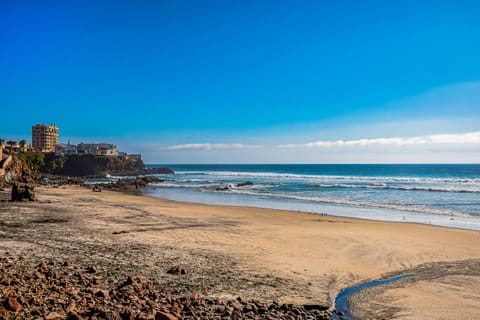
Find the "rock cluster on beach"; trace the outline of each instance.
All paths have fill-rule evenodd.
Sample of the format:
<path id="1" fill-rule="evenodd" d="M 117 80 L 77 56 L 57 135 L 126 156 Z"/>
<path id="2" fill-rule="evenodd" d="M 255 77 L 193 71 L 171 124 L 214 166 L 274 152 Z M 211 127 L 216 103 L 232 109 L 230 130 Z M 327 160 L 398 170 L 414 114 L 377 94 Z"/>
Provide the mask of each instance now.
<path id="1" fill-rule="evenodd" d="M 55 319 L 145 319 L 165 320 L 186 319 L 329 319 L 330 315 L 325 306 L 319 305 L 300 305 L 269 303 L 239 297 L 233 300 L 222 300 L 203 297 L 197 294 L 186 296 L 173 296 L 168 293 L 168 288 L 158 288 L 153 281 L 141 276 L 129 276 L 123 281 L 110 283 L 97 274 L 94 266 L 85 267 L 76 265 L 74 261 L 68 260 L 61 264 L 53 262 L 44 262 L 34 265 L 28 262 L 28 258 L 23 256 L 19 258 L 5 257 L 0 259 L 0 319 L 22 319 L 26 318 Z"/>

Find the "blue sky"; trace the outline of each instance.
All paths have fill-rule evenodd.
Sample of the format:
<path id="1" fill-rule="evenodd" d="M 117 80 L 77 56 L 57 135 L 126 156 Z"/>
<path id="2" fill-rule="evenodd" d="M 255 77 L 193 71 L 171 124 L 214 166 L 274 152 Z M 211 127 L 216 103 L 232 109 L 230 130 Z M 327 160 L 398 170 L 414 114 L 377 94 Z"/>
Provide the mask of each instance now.
<path id="1" fill-rule="evenodd" d="M 304 163 L 367 162 L 480 162 L 480 4 L 475 1 L 170 1 L 5 1 L 0 4 L 0 104 L 4 119 L 0 125 L 0 138 L 30 140 L 30 127 L 36 123 L 56 123 L 60 128 L 61 142 L 113 142 L 127 152 L 141 152 L 149 163 L 294 162 Z"/>

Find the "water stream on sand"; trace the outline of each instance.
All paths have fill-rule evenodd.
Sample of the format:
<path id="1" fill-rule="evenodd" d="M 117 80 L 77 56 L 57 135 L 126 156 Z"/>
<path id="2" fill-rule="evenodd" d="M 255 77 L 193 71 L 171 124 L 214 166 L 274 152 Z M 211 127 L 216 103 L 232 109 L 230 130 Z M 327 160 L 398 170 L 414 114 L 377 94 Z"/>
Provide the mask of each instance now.
<path id="1" fill-rule="evenodd" d="M 348 304 L 348 300 L 353 294 L 358 292 L 366 288 L 371 287 L 382 285 L 401 280 L 405 278 L 416 276 L 413 274 L 408 274 L 387 279 L 379 280 L 372 281 L 363 283 L 353 287 L 347 288 L 341 291 L 337 296 L 335 300 L 335 305 L 336 313 L 332 313 L 331 320 L 356 320 L 350 312 Z"/>

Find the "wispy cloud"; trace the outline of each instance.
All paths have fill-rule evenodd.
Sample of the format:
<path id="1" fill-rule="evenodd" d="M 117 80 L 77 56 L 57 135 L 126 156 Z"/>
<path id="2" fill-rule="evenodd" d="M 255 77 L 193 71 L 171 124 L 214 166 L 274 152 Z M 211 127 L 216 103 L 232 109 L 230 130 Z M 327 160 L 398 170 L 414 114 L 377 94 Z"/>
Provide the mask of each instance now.
<path id="1" fill-rule="evenodd" d="M 206 150 L 227 149 L 257 149 L 263 147 L 256 145 L 247 145 L 236 143 L 229 144 L 209 143 L 197 143 L 193 144 L 183 144 L 168 146 L 163 149 L 170 150 Z"/>
<path id="2" fill-rule="evenodd" d="M 416 145 L 421 145 L 452 144 L 480 144 L 480 131 L 474 132 L 459 134 L 443 134 L 423 136 L 413 137 L 401 137 L 379 138 L 368 139 L 348 140 L 321 141 L 299 144 L 288 144 L 278 145 L 278 148 L 304 148 L 327 147 L 358 147 L 373 146 L 377 145 L 382 146 L 393 146 Z"/>

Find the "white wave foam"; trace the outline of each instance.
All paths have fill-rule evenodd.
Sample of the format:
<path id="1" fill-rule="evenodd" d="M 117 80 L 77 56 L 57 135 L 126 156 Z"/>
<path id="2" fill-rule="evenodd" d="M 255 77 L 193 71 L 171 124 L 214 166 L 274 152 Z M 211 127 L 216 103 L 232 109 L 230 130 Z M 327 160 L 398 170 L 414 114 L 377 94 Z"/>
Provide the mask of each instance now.
<path id="1" fill-rule="evenodd" d="M 480 187 L 464 188 L 466 187 L 443 187 L 421 186 L 393 186 L 382 183 L 380 184 L 361 185 L 341 184 L 321 184 L 317 187 L 326 189 L 330 188 L 335 189 L 335 188 L 356 189 L 374 189 L 393 190 L 416 191 L 438 192 L 461 193 L 480 193 Z"/>
<path id="2" fill-rule="evenodd" d="M 259 172 L 245 172 L 223 171 L 203 171 L 193 172 L 190 173 L 202 174 L 201 173 L 212 176 L 237 177 L 267 178 L 288 179 L 315 180 L 342 180 L 365 181 L 398 182 L 405 182 L 446 183 L 465 183 L 480 184 L 480 179 L 456 178 L 431 178 L 409 177 L 399 177 L 377 176 L 351 176 L 329 175 L 315 175 L 301 174 L 281 173 Z"/>
<path id="3" fill-rule="evenodd" d="M 217 190 L 218 187 L 226 186 L 226 185 L 214 184 L 181 185 L 173 183 L 163 183 L 154 184 L 157 186 L 168 188 L 181 188 L 194 189 L 205 192 L 217 192 L 241 194 L 263 197 L 282 199 L 288 199 L 311 202 L 343 205 L 363 207 L 370 207 L 422 213 L 442 215 L 455 216 L 471 217 L 470 214 L 459 211 L 427 207 L 416 204 L 415 205 L 368 201 L 346 199 L 344 198 L 339 198 L 319 196 L 309 196 L 279 193 L 272 193 L 265 190 L 258 191 L 260 190 L 241 188 L 237 188 L 232 185 L 227 185 L 230 188 L 227 190 Z"/>
<path id="4" fill-rule="evenodd" d="M 368 202 L 364 201 L 343 199 L 327 197 L 315 197 L 286 194 L 277 194 L 269 193 L 260 195 L 257 193 L 246 190 L 233 190 L 233 192 L 241 194 L 246 194 L 258 196 L 265 196 L 275 198 L 293 199 L 303 201 L 324 203 L 364 207 L 373 207 L 387 209 L 392 209 L 402 211 L 417 212 L 422 213 L 453 216 L 471 217 L 471 215 L 463 212 L 451 210 L 431 208 L 422 207 L 417 205 L 405 205 L 389 203 Z"/>

